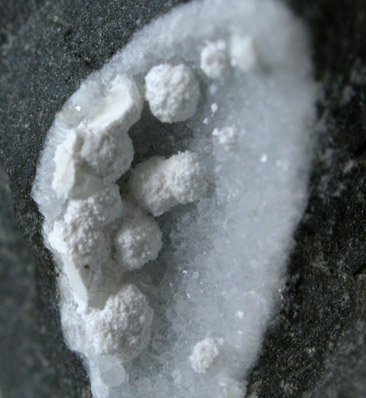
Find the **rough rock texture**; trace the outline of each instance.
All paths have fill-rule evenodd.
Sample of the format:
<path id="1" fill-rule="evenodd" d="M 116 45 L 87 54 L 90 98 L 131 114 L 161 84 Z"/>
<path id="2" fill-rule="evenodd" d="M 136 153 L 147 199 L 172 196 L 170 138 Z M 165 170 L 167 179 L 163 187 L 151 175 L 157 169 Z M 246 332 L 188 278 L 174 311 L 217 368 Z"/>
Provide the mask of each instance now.
<path id="1" fill-rule="evenodd" d="M 57 304 L 55 299 L 54 278 L 53 273 L 47 273 L 37 263 L 19 230 L 17 229 L 13 209 L 10 182 L 4 171 L 0 168 L 0 327 L 0 383 L 4 398 L 65 397 L 89 397 L 83 393 L 89 389 L 85 373 L 75 355 L 64 346 L 58 314 Z"/>
<path id="2" fill-rule="evenodd" d="M 250 376 L 249 392 L 258 397 L 360 397 L 365 395 L 366 351 L 366 239 L 365 197 L 366 147 L 366 67 L 366 9 L 363 0 L 287 0 L 308 22 L 312 31 L 317 78 L 326 84 L 324 99 L 318 107 L 323 122 L 320 137 L 321 144 L 314 162 L 309 205 L 296 234 L 296 244 L 290 261 L 288 281 L 283 296 L 282 307 L 268 331 L 262 355 Z M 0 1 L 0 159 L 11 180 L 17 219 L 38 261 L 33 260 L 23 241 L 15 235 L 15 225 L 10 219 L 10 194 L 7 181 L 1 175 L 0 286 L 0 381 L 4 397 L 89 397 L 90 393 L 86 376 L 79 360 L 65 348 L 61 335 L 54 278 L 57 272 L 47 250 L 43 247 L 40 230 L 42 220 L 29 195 L 38 157 L 55 114 L 83 79 L 92 71 L 98 68 L 128 41 L 134 31 L 181 1 L 145 0 L 62 0 L 58 1 L 32 0 Z"/>

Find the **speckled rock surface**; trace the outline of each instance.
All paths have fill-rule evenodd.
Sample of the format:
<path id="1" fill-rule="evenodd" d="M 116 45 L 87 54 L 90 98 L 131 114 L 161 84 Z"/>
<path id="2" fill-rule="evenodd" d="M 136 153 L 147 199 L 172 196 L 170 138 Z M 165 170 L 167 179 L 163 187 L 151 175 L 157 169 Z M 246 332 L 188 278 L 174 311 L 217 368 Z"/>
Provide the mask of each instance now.
<path id="1" fill-rule="evenodd" d="M 313 38 L 317 79 L 325 83 L 325 95 L 318 108 L 322 122 L 319 130 L 320 144 L 314 164 L 311 185 L 311 196 L 306 213 L 296 234 L 296 244 L 290 261 L 287 286 L 283 293 L 282 307 L 269 328 L 261 357 L 250 375 L 249 393 L 254 397 L 324 397 L 355 398 L 365 396 L 366 350 L 366 266 L 365 212 L 366 132 L 366 61 L 363 54 L 366 47 L 366 8 L 363 0 L 287 0 L 297 12 L 309 22 Z M 27 238 L 20 238 L 11 219 L 11 209 L 9 183 L 2 173 L 0 180 L 1 207 L 0 252 L 0 379 L 4 398 L 35 397 L 89 397 L 90 393 L 86 376 L 79 360 L 65 348 L 61 335 L 54 278 L 57 272 L 47 251 L 43 246 L 40 233 L 41 218 L 29 195 L 40 150 L 55 114 L 83 79 L 92 71 L 98 68 L 128 41 L 134 31 L 181 1 L 117 0 L 58 0 L 0 0 L 0 159 L 10 178 L 18 224 Z"/>
<path id="2" fill-rule="evenodd" d="M 0 383 L 4 398 L 64 397 L 69 396 L 88 397 L 83 393 L 88 390 L 88 383 L 84 372 L 75 356 L 62 343 L 62 337 L 55 298 L 53 281 L 54 277 L 50 277 L 39 267 L 21 232 L 17 229 L 14 214 L 9 180 L 4 171 L 0 169 L 0 331 Z"/>

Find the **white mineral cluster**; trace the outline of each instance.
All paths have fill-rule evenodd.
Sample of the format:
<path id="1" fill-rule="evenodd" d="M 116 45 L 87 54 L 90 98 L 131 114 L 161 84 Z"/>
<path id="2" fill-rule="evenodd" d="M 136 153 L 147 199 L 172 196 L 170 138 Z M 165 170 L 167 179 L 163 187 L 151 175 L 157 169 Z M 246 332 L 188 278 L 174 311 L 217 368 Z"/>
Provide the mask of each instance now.
<path id="1" fill-rule="evenodd" d="M 312 148 L 311 125 L 313 121 L 317 88 L 312 79 L 312 68 L 306 27 L 277 0 L 204 0 L 191 2 L 156 20 L 136 35 L 127 46 L 99 71 L 92 74 L 70 98 L 56 117 L 45 144 L 33 188 L 33 195 L 45 219 L 43 231 L 46 245 L 52 252 L 59 268 L 60 310 L 65 340 L 71 349 L 81 354 L 89 374 L 94 398 L 170 398 L 244 398 L 246 391 L 246 377 L 258 355 L 267 323 L 279 301 L 294 230 L 305 206 Z M 149 110 L 157 120 L 153 128 L 143 119 Z"/>
<path id="2" fill-rule="evenodd" d="M 130 168 L 134 155 L 133 143 L 127 131 L 140 117 L 142 109 L 142 99 L 135 81 L 125 75 L 118 75 L 104 88 L 99 107 L 74 126 L 55 131 L 64 137 L 54 148 L 52 181 L 50 185 L 56 197 L 63 205 L 59 214 L 45 214 L 47 221 L 46 243 L 50 246 L 60 263 L 64 281 L 59 285 L 71 290 L 68 296 L 76 306 L 76 313 L 72 315 L 73 309 L 65 309 L 63 315 L 64 323 L 75 331 L 66 330 L 65 334 L 72 348 L 84 355 L 93 374 L 100 384 L 108 377 L 100 367 L 105 365 L 106 358 L 121 371 L 124 362 L 133 360 L 146 348 L 150 340 L 153 312 L 144 294 L 134 285 L 125 280 L 124 273 L 137 270 L 156 258 L 162 247 L 162 233 L 156 220 L 145 212 L 159 216 L 176 205 L 189 203 L 199 200 L 206 191 L 204 173 L 197 155 L 189 151 L 174 155 L 167 159 L 159 158 L 159 168 L 149 167 L 157 161 L 156 157 L 144 161 L 132 171 L 129 185 L 132 199 L 122 199 L 117 181 Z M 196 105 L 187 113 L 189 97 L 184 89 L 193 90 L 196 103 L 199 95 L 197 83 L 190 69 L 183 65 L 173 68 L 173 77 L 169 65 L 164 65 L 159 77 L 166 83 L 165 101 L 169 106 L 168 112 L 183 120 L 190 116 Z M 96 396 L 106 396 L 107 392 L 91 380 Z M 79 317 L 78 325 L 82 332 L 75 330 L 67 316 Z M 149 92 L 149 100 L 155 102 L 155 110 L 159 113 L 156 98 L 161 94 Z M 121 385 L 112 380 L 108 387 Z M 61 124 L 65 123 L 60 114 Z M 35 197 L 40 193 L 35 190 Z"/>
<path id="3" fill-rule="evenodd" d="M 174 155 L 168 159 L 156 156 L 141 163 L 132 171 L 130 181 L 130 192 L 142 207 L 155 216 L 159 216 L 178 204 L 184 204 L 196 201 L 202 197 L 206 190 L 207 185 L 204 176 L 204 171 L 197 155 L 189 151 Z"/>

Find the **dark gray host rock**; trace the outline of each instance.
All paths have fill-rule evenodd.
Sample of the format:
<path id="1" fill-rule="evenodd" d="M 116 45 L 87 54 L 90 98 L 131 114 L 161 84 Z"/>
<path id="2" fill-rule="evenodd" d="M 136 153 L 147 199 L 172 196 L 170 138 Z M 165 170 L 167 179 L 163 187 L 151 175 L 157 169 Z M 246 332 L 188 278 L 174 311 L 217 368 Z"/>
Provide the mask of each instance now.
<path id="1" fill-rule="evenodd" d="M 114 53 L 125 45 L 134 31 L 182 1 L 144 0 L 62 0 L 56 1 L 34 0 L 0 0 L 0 160 L 9 178 L 0 173 L 0 383 L 5 398 L 91 397 L 88 382 L 80 360 L 65 347 L 60 327 L 55 280 L 56 270 L 41 238 L 41 217 L 30 195 L 38 158 L 46 135 L 56 113 L 89 73 L 101 67 Z M 366 261 L 365 218 L 366 174 L 366 58 L 366 8 L 363 0 L 288 0 L 289 4 L 309 24 L 312 36 L 317 79 L 325 85 L 324 96 L 319 104 L 319 145 L 313 167 L 308 207 L 295 236 L 296 243 L 290 260 L 287 283 L 283 295 L 282 306 L 267 332 L 262 353 L 250 376 L 249 393 L 254 397 L 361 397 L 365 396 L 366 352 Z M 16 218 L 24 238 L 17 232 L 13 219 L 12 194 Z"/>

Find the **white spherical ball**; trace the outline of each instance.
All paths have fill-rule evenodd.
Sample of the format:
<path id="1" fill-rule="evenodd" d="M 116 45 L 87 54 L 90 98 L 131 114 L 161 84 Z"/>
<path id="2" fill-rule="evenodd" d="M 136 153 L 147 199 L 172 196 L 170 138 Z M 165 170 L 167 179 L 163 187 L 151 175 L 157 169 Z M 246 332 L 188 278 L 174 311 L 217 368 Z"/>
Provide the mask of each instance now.
<path id="1" fill-rule="evenodd" d="M 114 239 L 115 259 L 124 270 L 129 271 L 135 270 L 140 268 L 148 262 L 156 258 L 162 246 L 162 234 L 156 221 L 151 217 L 140 212 L 137 216 L 130 219 L 124 219 L 121 226 L 117 232 Z"/>
<path id="2" fill-rule="evenodd" d="M 123 205 L 118 186 L 115 184 L 112 183 L 101 186 L 99 190 L 95 192 L 85 199 L 69 199 L 64 218 L 67 223 L 71 222 L 76 219 L 79 224 L 89 224 L 95 227 L 102 227 L 108 225 L 116 219 L 121 217 L 123 209 Z"/>
<path id="3" fill-rule="evenodd" d="M 195 201 L 201 199 L 205 192 L 206 192 L 207 184 L 204 177 L 204 170 L 197 154 L 189 151 L 185 151 L 172 156 L 166 160 L 165 177 L 168 185 L 172 194 L 179 204 L 183 204 L 190 203 Z"/>
<path id="4" fill-rule="evenodd" d="M 134 151 L 132 141 L 127 133 L 116 134 L 112 134 L 108 132 L 102 133 L 96 133 L 90 130 L 86 130 L 83 134 L 83 143 L 80 150 L 80 155 L 82 163 L 86 170 L 88 172 L 100 178 L 105 182 L 116 182 L 129 168 L 134 156 Z"/>
<path id="5" fill-rule="evenodd" d="M 186 120 L 193 116 L 196 111 L 200 93 L 199 85 L 191 70 L 186 66 L 182 64 L 175 66 L 167 64 L 162 64 L 152 68 L 145 77 L 145 96 L 149 104 L 152 114 L 163 122 L 173 123 Z"/>
<path id="6" fill-rule="evenodd" d="M 48 240 L 53 249 L 57 250 L 67 261 L 73 263 L 76 269 L 86 266 L 92 270 L 96 269 L 110 257 L 111 251 L 111 242 L 102 229 L 96 228 L 93 225 L 82 222 L 78 217 L 67 221 L 56 221 L 53 229 L 49 235 Z"/>
<path id="7" fill-rule="evenodd" d="M 166 180 L 165 174 L 166 164 L 166 159 L 159 156 L 155 156 L 138 164 L 131 174 L 129 182 L 130 191 L 140 206 L 148 211 L 155 216 L 159 216 L 172 207 L 177 204 L 176 199 L 172 196 L 169 185 Z"/>
<path id="8" fill-rule="evenodd" d="M 138 356 L 147 345 L 150 339 L 151 326 L 153 317 L 153 311 L 148 304 L 146 297 L 141 293 L 137 287 L 131 284 L 128 284 L 123 286 L 117 294 L 109 297 L 103 310 L 95 310 L 89 313 L 86 317 L 86 334 L 91 337 L 91 342 L 95 355 L 113 355 L 124 360 L 130 360 Z"/>

